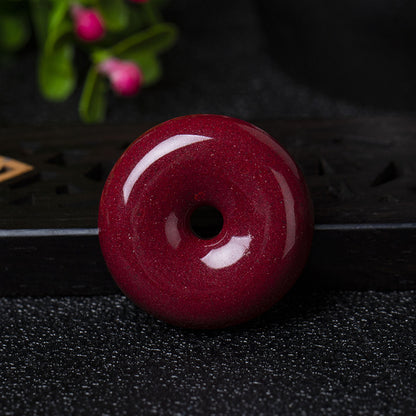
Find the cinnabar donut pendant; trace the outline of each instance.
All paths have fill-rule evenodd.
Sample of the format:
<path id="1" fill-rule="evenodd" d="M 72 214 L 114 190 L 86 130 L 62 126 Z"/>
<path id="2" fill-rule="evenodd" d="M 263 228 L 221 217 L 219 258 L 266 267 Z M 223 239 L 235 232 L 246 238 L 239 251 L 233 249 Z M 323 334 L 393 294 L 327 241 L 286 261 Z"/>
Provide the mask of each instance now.
<path id="1" fill-rule="evenodd" d="M 311 200 L 302 174 L 288 153 L 266 132 L 244 121 L 217 115 L 191 115 L 170 120 L 153 128 L 134 141 L 117 162 L 107 180 L 102 194 L 99 213 L 99 238 L 103 254 L 111 274 L 123 292 L 139 306 L 156 317 L 175 325 L 192 328 L 219 328 L 241 323 L 257 316 L 270 308 L 288 291 L 300 274 L 309 253 L 313 230 L 313 213 Z"/>

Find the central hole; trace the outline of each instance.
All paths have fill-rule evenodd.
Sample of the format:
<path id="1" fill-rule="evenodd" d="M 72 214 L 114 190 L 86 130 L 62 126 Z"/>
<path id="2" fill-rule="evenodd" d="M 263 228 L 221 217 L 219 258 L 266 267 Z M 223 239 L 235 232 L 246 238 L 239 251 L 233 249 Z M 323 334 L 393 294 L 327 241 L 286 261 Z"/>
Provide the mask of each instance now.
<path id="1" fill-rule="evenodd" d="M 219 210 L 212 206 L 204 205 L 196 208 L 192 213 L 190 217 L 190 226 L 195 235 L 203 239 L 210 239 L 218 235 L 222 229 L 223 225 L 223 219 L 222 215 Z"/>

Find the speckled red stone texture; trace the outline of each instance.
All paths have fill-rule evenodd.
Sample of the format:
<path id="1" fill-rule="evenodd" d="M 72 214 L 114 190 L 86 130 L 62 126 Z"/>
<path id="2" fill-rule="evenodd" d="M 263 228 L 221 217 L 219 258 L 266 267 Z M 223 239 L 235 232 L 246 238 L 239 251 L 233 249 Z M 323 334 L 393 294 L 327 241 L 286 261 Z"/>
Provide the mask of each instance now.
<path id="1" fill-rule="evenodd" d="M 313 228 L 313 212 L 310 197 L 300 170 L 285 150 L 267 133 L 247 122 L 219 115 L 191 115 L 170 120 L 147 131 L 130 146 L 115 165 L 105 185 L 101 200 L 99 216 L 99 235 L 102 251 L 110 271 L 123 292 L 142 308 L 159 318 L 176 325 L 194 328 L 219 328 L 244 322 L 266 311 L 286 293 L 300 274 L 310 250 Z M 214 206 L 222 213 L 224 220 L 222 231 L 212 239 L 201 239 L 192 232 L 189 221 L 190 213 L 200 204 Z"/>

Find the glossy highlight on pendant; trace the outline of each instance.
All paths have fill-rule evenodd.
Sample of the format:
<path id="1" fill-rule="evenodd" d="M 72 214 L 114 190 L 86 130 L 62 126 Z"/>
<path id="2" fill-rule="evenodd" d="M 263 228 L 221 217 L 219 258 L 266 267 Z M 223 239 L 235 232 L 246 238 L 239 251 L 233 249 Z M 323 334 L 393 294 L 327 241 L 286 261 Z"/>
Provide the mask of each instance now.
<path id="1" fill-rule="evenodd" d="M 170 120 L 153 128 L 134 141 L 115 165 L 106 182 L 101 199 L 99 215 L 99 235 L 102 251 L 110 271 L 121 290 L 139 306 L 155 316 L 175 325 L 193 328 L 220 328 L 244 322 L 259 315 L 275 304 L 291 287 L 301 272 L 309 253 L 313 230 L 313 215 L 312 204 L 302 174 L 289 154 L 267 133 L 247 122 L 219 115 L 191 115 Z"/>

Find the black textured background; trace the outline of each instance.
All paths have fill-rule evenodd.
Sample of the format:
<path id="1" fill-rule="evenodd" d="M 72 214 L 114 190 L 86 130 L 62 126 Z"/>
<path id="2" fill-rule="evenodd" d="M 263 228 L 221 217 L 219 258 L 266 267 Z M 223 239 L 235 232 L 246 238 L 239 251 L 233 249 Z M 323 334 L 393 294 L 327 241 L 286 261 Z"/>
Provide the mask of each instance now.
<path id="1" fill-rule="evenodd" d="M 39 298 L 0 298 L 0 415 L 188 415 L 209 414 L 224 415 L 416 415 L 416 352 L 415 348 L 416 310 L 415 292 L 318 292 L 309 294 L 295 289 L 270 312 L 256 321 L 240 327 L 216 332 L 191 332 L 170 327 L 146 315 L 122 296 Z M 268 45 L 253 1 L 227 1 L 179 0 L 172 2 L 166 14 L 181 29 L 181 38 L 177 47 L 164 56 L 165 76 L 160 84 L 144 91 L 134 100 L 111 99 L 108 116 L 110 122 L 157 121 L 183 114 L 205 112 L 222 113 L 246 119 L 356 116 L 393 114 L 390 110 L 360 105 L 331 96 L 302 84 L 283 71 L 269 53 Z M 78 123 L 77 106 L 80 90 L 64 104 L 46 103 L 36 90 L 35 52 L 28 47 L 16 61 L 5 62 L 0 69 L 0 124 Z"/>
<path id="2" fill-rule="evenodd" d="M 197 332 L 178 329 L 155 321 L 120 295 L 86 298 L 38 298 L 0 299 L 2 334 L 0 345 L 1 396 L 2 415 L 130 415 L 145 414 L 168 415 L 396 415 L 413 415 L 416 408 L 415 356 L 416 304 L 414 291 L 387 294 L 374 292 L 300 293 L 292 291 L 276 308 L 255 321 L 237 328 L 210 332 Z"/>
<path id="3" fill-rule="evenodd" d="M 193 113 L 219 113 L 246 119 L 321 117 L 326 118 L 345 116 L 381 115 L 394 112 L 368 106 L 364 106 L 334 98 L 297 81 L 281 69 L 278 59 L 274 59 L 270 53 L 273 43 L 268 42 L 254 1 L 246 0 L 209 1 L 199 0 L 176 0 L 171 2 L 165 14 L 167 19 L 178 25 L 181 35 L 176 47 L 163 56 L 164 68 L 164 79 L 154 87 L 143 90 L 137 99 L 131 100 L 111 97 L 107 122 L 130 122 L 162 120 L 176 116 Z M 35 68 L 35 51 L 30 48 L 21 53 L 18 61 L 6 63 L 0 70 L 0 124 L 63 122 L 78 122 L 77 105 L 81 91 L 80 87 L 68 101 L 60 104 L 44 102 L 37 89 Z M 416 110 L 413 98 L 409 95 L 410 109 Z M 80 68 L 80 79 L 83 79 L 86 67 Z"/>

